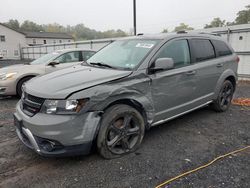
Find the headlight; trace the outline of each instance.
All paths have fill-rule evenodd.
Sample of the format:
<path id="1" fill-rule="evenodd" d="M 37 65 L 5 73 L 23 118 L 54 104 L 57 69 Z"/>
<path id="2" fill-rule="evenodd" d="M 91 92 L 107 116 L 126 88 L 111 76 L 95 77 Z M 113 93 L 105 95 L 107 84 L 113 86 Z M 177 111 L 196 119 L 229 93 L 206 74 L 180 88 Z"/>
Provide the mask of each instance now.
<path id="1" fill-rule="evenodd" d="M 16 76 L 17 72 L 12 72 L 10 73 L 0 73 L 0 80 L 6 80 L 14 77 L 15 74 Z"/>
<path id="2" fill-rule="evenodd" d="M 74 114 L 80 112 L 81 110 L 86 104 L 88 100 L 89 99 L 81 99 L 77 100 L 45 100 L 45 101 L 41 110 L 41 112 L 48 114 Z"/>

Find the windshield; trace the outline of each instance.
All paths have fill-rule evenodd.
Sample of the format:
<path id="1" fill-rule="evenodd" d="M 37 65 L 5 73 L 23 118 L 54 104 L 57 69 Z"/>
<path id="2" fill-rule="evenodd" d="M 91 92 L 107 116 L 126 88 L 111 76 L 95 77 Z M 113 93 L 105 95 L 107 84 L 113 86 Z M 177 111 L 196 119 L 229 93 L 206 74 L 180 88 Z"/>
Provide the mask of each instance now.
<path id="1" fill-rule="evenodd" d="M 34 65 L 39 64 L 44 64 L 48 62 L 49 60 L 54 58 L 58 56 L 60 54 L 58 52 L 54 52 L 52 53 L 51 53 L 44 55 L 37 59 L 31 62 L 30 64 Z"/>
<path id="2" fill-rule="evenodd" d="M 107 46 L 98 52 L 93 56 L 89 59 L 88 58 L 87 63 L 91 64 L 100 63 L 108 65 L 112 67 L 126 69 L 132 69 L 138 65 L 149 52 L 158 42 L 160 40 L 149 40 L 133 39 L 129 39 L 131 40 L 126 40 L 116 41 Z"/>

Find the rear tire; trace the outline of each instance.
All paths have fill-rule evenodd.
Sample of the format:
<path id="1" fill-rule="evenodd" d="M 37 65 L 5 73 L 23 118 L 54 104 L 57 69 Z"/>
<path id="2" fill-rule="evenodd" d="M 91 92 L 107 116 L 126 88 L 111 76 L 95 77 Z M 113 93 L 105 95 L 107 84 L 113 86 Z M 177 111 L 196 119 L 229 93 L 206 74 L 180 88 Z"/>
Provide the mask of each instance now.
<path id="1" fill-rule="evenodd" d="M 234 86 L 231 81 L 227 80 L 225 80 L 224 83 L 223 83 L 218 96 L 216 100 L 213 102 L 212 107 L 216 112 L 223 112 L 227 111 L 231 104 L 231 100 L 232 100 L 235 89 Z"/>
<path id="2" fill-rule="evenodd" d="M 115 105 L 106 110 L 103 116 L 101 123 L 100 128 L 97 139 L 97 147 L 99 152 L 101 156 L 107 159 L 111 159 L 120 157 L 129 153 L 133 152 L 138 149 L 143 139 L 145 131 L 145 123 L 143 118 L 141 114 L 135 109 L 130 106 L 121 104 L 119 105 Z"/>
<path id="3" fill-rule="evenodd" d="M 34 77 L 24 77 L 26 78 L 22 78 L 17 84 L 16 91 L 16 93 L 19 98 L 21 98 L 22 94 L 22 88 L 23 84 L 32 78 Z"/>

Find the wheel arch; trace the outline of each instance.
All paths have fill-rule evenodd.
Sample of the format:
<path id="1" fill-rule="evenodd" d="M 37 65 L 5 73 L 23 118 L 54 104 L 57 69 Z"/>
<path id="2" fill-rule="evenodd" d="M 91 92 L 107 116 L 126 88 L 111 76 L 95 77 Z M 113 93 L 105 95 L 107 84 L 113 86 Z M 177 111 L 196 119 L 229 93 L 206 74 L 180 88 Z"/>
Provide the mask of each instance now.
<path id="1" fill-rule="evenodd" d="M 236 81 L 235 77 L 231 75 L 232 76 L 228 76 L 225 80 L 226 80 L 230 81 L 233 85 L 234 87 L 234 91 L 236 88 Z"/>
<path id="2" fill-rule="evenodd" d="M 35 77 L 39 75 L 40 74 L 27 74 L 20 76 L 16 81 L 16 87 L 18 83 L 22 80 L 28 77 Z"/>
<path id="3" fill-rule="evenodd" d="M 236 73 L 232 70 L 231 69 L 227 69 L 227 70 L 223 72 L 218 80 L 215 88 L 215 92 L 214 99 L 216 99 L 220 91 L 221 87 L 225 80 L 228 80 L 232 82 L 234 86 L 234 88 L 236 87 L 237 77 Z"/>
<path id="4" fill-rule="evenodd" d="M 20 82 L 21 81 L 26 78 L 32 78 L 38 76 L 37 74 L 30 74 L 26 75 L 22 75 L 24 76 L 18 78 L 16 81 L 16 86 L 15 84 L 16 92 L 17 94 L 17 89 L 18 85 Z"/>
<path id="5" fill-rule="evenodd" d="M 148 117 L 145 109 L 141 103 L 134 99 L 124 98 L 120 99 L 119 99 L 112 102 L 107 105 L 103 110 L 104 112 L 109 108 L 112 106 L 119 104 L 124 104 L 132 107 L 136 109 L 142 116 L 144 120 L 146 128 L 149 128 L 148 121 Z"/>

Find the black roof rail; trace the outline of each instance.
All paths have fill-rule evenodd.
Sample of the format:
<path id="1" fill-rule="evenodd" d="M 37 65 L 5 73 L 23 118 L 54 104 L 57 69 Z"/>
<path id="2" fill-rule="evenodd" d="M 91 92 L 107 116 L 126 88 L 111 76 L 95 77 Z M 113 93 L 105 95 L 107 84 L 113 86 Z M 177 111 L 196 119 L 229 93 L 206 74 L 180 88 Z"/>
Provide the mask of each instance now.
<path id="1" fill-rule="evenodd" d="M 184 30 L 180 30 L 182 31 L 177 31 L 177 34 L 183 34 L 188 33 Z"/>
<path id="2" fill-rule="evenodd" d="M 201 32 L 198 34 L 204 34 L 216 36 L 222 36 L 220 34 L 216 33 L 211 33 Z"/>

